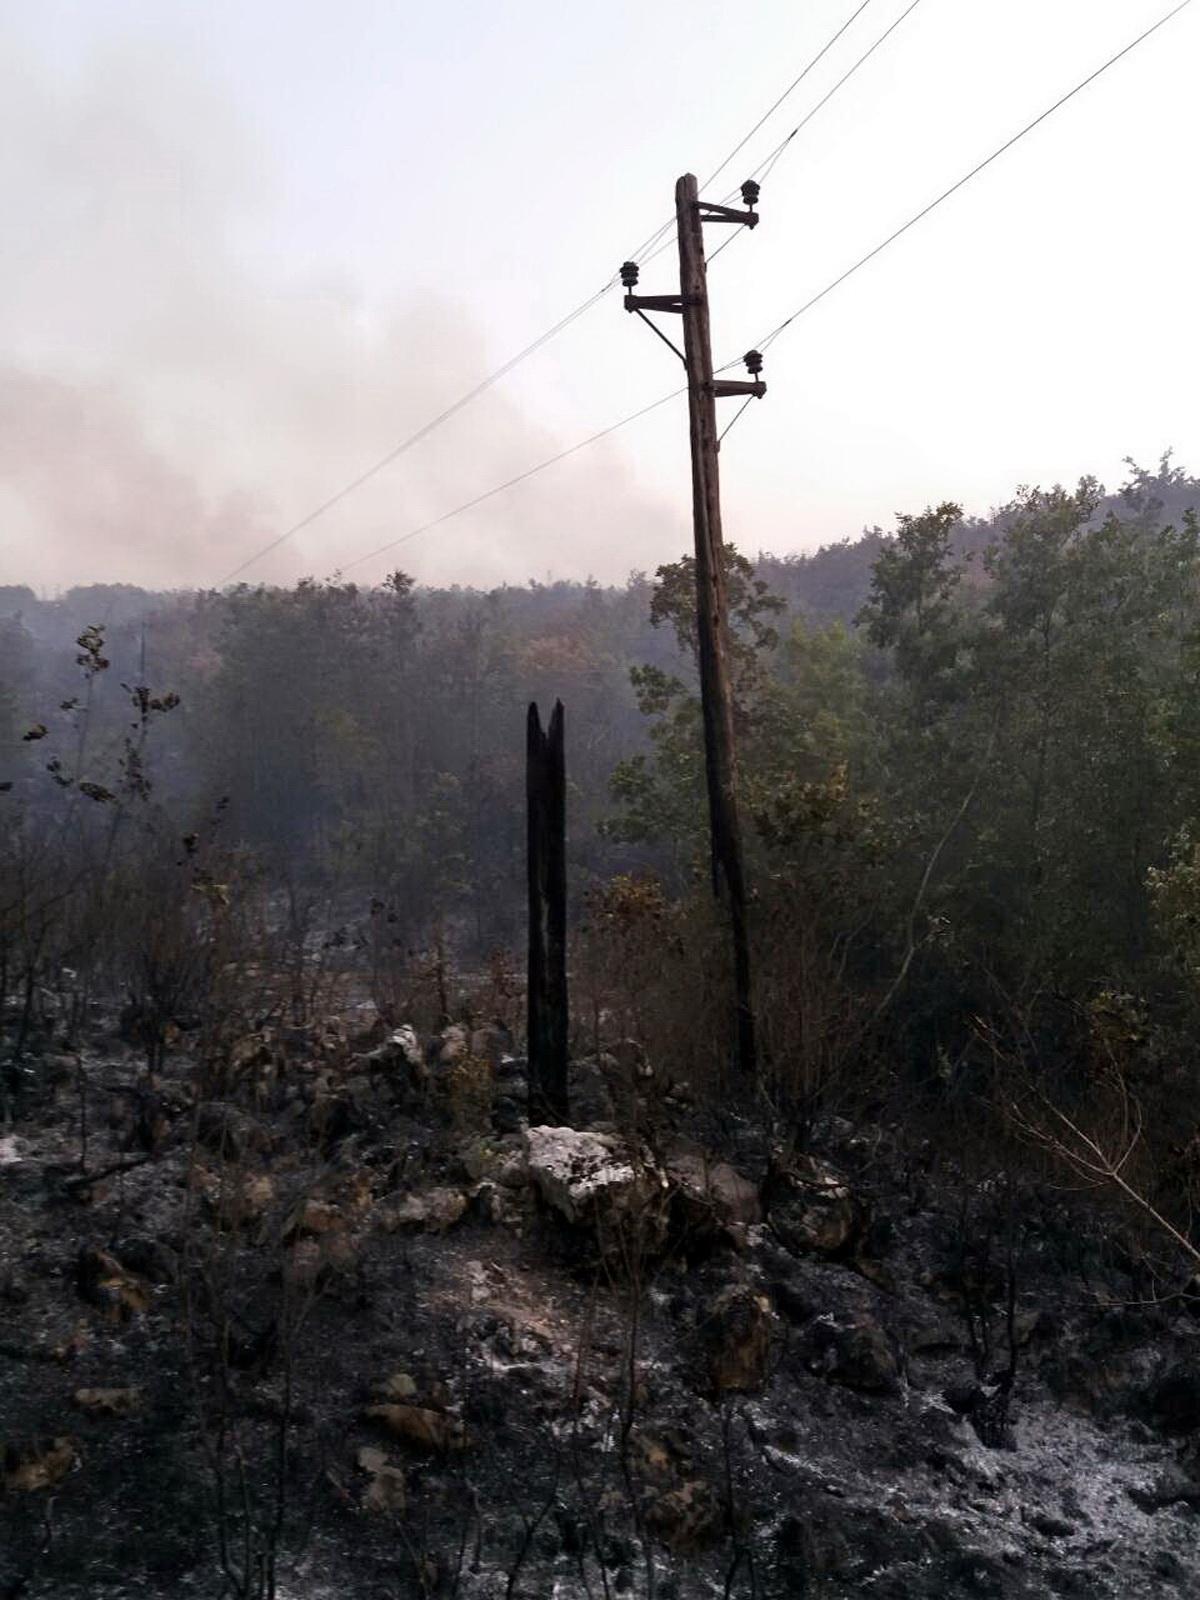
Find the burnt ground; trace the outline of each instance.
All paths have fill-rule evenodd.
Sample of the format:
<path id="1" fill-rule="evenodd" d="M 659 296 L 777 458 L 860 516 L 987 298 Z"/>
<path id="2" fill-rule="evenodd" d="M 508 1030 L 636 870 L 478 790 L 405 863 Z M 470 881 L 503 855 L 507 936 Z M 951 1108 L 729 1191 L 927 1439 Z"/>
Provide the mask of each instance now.
<path id="1" fill-rule="evenodd" d="M 193 1064 L 180 1054 L 149 1089 L 136 1058 L 113 1042 L 85 1057 L 85 1094 L 72 1061 L 47 1057 L 0 1147 L 0 1596 L 278 1595 L 283 1600 L 395 1597 L 747 1597 L 1164 1596 L 1193 1593 L 1200 1570 L 1200 1360 L 1192 1301 L 1149 1294 L 1137 1262 L 1115 1247 L 1112 1221 L 1051 1189 L 974 1177 L 881 1129 L 825 1128 L 819 1154 L 757 1221 L 748 1187 L 697 1196 L 647 1164 L 622 1208 L 562 1217 L 530 1174 L 517 1121 L 520 1062 L 435 1061 L 431 1073 L 295 1040 L 287 1058 L 267 1042 L 222 1100 L 196 1105 Z M 761 1137 L 727 1116 L 721 1152 L 757 1185 L 765 1172 Z M 611 1125 L 602 1072 L 582 1068 L 581 1121 Z M 80 1105 L 88 1112 L 87 1165 L 80 1173 Z"/>

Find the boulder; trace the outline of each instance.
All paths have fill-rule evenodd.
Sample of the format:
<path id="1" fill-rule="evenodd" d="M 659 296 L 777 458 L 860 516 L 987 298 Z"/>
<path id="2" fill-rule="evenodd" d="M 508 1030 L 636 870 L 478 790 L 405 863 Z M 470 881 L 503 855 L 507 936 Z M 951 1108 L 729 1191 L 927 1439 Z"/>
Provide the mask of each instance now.
<path id="1" fill-rule="evenodd" d="M 710 1159 L 702 1150 L 678 1148 L 667 1154 L 664 1167 L 673 1189 L 673 1204 L 684 1233 L 710 1233 L 715 1229 L 740 1229 L 761 1222 L 761 1204 L 757 1186 L 727 1163 Z"/>
<path id="2" fill-rule="evenodd" d="M 474 1029 L 471 1033 L 469 1042 L 470 1054 L 478 1059 L 486 1061 L 495 1069 L 499 1068 L 504 1058 L 511 1053 L 513 1044 L 511 1031 L 503 1023 L 497 1022 L 488 1026 Z"/>
<path id="3" fill-rule="evenodd" d="M 467 1211 L 468 1199 L 460 1190 L 440 1186 L 423 1192 L 407 1194 L 384 1218 L 385 1231 L 392 1232 L 409 1229 L 434 1233 L 444 1232 L 458 1222 Z"/>
<path id="4" fill-rule="evenodd" d="M 122 1323 L 147 1310 L 150 1303 L 150 1290 L 147 1284 L 125 1268 L 114 1255 L 88 1245 L 81 1250 L 77 1265 L 77 1283 L 81 1297 L 100 1309 L 111 1323 Z"/>
<path id="5" fill-rule="evenodd" d="M 382 1073 L 405 1076 L 412 1087 L 421 1087 L 428 1077 L 425 1057 L 412 1024 L 405 1024 L 390 1033 L 379 1045 L 360 1056 L 359 1061 L 371 1074 Z"/>
<path id="6" fill-rule="evenodd" d="M 463 1449 L 467 1442 L 464 1426 L 459 1418 L 443 1412 L 411 1404 L 390 1403 L 368 1406 L 365 1414 L 367 1418 L 381 1423 L 395 1436 L 416 1449 L 437 1453 L 446 1453 Z"/>
<path id="7" fill-rule="evenodd" d="M 806 1340 L 811 1365 L 829 1379 L 846 1387 L 869 1393 L 886 1393 L 894 1391 L 898 1385 L 899 1361 L 892 1342 L 883 1328 L 869 1314 L 863 1313 L 846 1321 L 839 1321 L 831 1314 L 819 1317 L 811 1324 Z"/>
<path id="8" fill-rule="evenodd" d="M 724 1520 L 720 1498 L 711 1483 L 694 1477 L 676 1488 L 650 1496 L 645 1509 L 645 1525 L 655 1538 L 677 1554 L 692 1553 L 711 1543 L 721 1532 Z"/>
<path id="9" fill-rule="evenodd" d="M 665 1237 L 669 1183 L 666 1174 L 616 1135 L 564 1127 L 540 1126 L 525 1129 L 524 1142 L 530 1178 L 545 1202 L 570 1223 L 593 1225 L 603 1237 L 631 1227 L 640 1231 L 642 1245 L 659 1246 Z"/>
<path id="10" fill-rule="evenodd" d="M 774 1169 L 765 1188 L 769 1226 L 786 1248 L 796 1254 L 811 1252 L 826 1256 L 840 1256 L 850 1253 L 862 1233 L 866 1213 L 846 1181 L 831 1167 L 811 1155 L 794 1158 L 786 1167 Z"/>
<path id="11" fill-rule="evenodd" d="M 416 1399 L 418 1391 L 416 1382 L 410 1374 L 404 1371 L 397 1371 L 384 1380 L 377 1391 L 383 1399 L 389 1401 L 408 1402 Z"/>
<path id="12" fill-rule="evenodd" d="M 73 1394 L 72 1399 L 77 1408 L 93 1415 L 128 1416 L 139 1410 L 142 1404 L 141 1390 L 134 1387 L 116 1388 L 79 1388 Z"/>
<path id="13" fill-rule="evenodd" d="M 462 1024 L 452 1024 L 447 1027 L 430 1044 L 428 1054 L 432 1063 L 441 1068 L 447 1068 L 466 1058 L 470 1053 L 470 1038 L 467 1030 Z"/>
<path id="14" fill-rule="evenodd" d="M 300 1237 L 294 1239 L 283 1259 L 282 1270 L 284 1280 L 291 1291 L 309 1293 L 340 1278 L 349 1278 L 359 1264 L 360 1246 L 357 1237 L 342 1233 L 332 1233 L 320 1238 Z"/>
<path id="15" fill-rule="evenodd" d="M 520 1140 L 515 1135 L 473 1137 L 462 1142 L 456 1151 L 459 1164 L 467 1179 L 473 1184 L 487 1181 L 511 1189 L 519 1189 L 528 1182 L 529 1174 Z"/>
<path id="16" fill-rule="evenodd" d="M 363 1447 L 357 1453 L 356 1464 L 366 1474 L 369 1480 L 362 1497 L 362 1508 L 371 1513 L 404 1512 L 406 1505 L 405 1477 L 403 1469 L 392 1464 L 384 1451 L 374 1447 Z"/>
<path id="17" fill-rule="evenodd" d="M 529 1176 L 546 1202 L 569 1222 L 583 1222 L 601 1205 L 610 1206 L 633 1190 L 638 1180 L 628 1149 L 615 1135 L 542 1125 L 526 1129 L 524 1139 Z"/>
<path id="18" fill-rule="evenodd" d="M 709 1385 L 716 1393 L 746 1393 L 760 1390 L 766 1381 L 772 1320 L 770 1304 L 766 1297 L 743 1285 L 736 1285 L 723 1292 L 705 1315 L 702 1330 Z"/>
<path id="19" fill-rule="evenodd" d="M 349 1209 L 322 1199 L 309 1196 L 301 1199 L 292 1210 L 284 1224 L 282 1238 L 285 1244 L 301 1238 L 322 1238 L 347 1233 L 356 1219 Z"/>
<path id="20" fill-rule="evenodd" d="M 2 1471 L 0 1482 L 6 1492 L 27 1493 L 52 1488 L 67 1476 L 80 1458 L 76 1441 L 67 1435 L 45 1440 L 4 1444 L 0 1456 Z"/>

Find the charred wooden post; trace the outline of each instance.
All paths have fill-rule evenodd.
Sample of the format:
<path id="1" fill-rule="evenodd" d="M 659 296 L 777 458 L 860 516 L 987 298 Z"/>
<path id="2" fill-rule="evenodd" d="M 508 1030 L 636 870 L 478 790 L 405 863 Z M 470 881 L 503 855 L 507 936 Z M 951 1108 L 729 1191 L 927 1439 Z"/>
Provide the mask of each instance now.
<path id="1" fill-rule="evenodd" d="M 566 955 L 566 884 L 564 714 L 561 702 L 557 700 L 547 730 L 543 731 L 536 703 L 530 703 L 527 720 L 527 856 L 529 913 L 527 1010 L 529 1123 L 565 1124 L 568 1114 L 568 997 Z"/>

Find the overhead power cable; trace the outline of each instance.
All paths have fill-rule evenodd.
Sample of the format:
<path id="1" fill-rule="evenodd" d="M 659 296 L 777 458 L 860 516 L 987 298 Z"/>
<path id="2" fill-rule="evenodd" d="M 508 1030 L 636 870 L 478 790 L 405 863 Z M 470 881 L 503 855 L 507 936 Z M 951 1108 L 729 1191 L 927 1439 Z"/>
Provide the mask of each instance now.
<path id="1" fill-rule="evenodd" d="M 763 183 L 790 144 L 823 108 L 870 58 L 922 1 L 910 0 L 910 4 L 874 41 L 786 136 L 759 164 L 748 176 Z M 707 258 L 710 265 L 744 230 L 739 227 L 732 230 Z M 644 265 L 675 243 L 673 236 L 658 246 L 640 264 Z M 740 190 L 735 188 L 723 197 L 721 204 L 729 205 L 738 198 Z M 667 230 L 664 226 L 659 235 Z"/>
<path id="2" fill-rule="evenodd" d="M 414 538 L 476 507 L 497 495 L 519 484 L 645 416 L 686 392 L 683 387 L 662 396 L 619 421 L 604 428 L 437 517 L 415 528 L 344 565 L 340 570 L 345 572 L 387 553 Z"/>
<path id="3" fill-rule="evenodd" d="M 1193 0 L 1183 0 L 1001 145 L 998 148 L 813 296 L 760 341 L 759 350 L 773 342 L 782 332 L 910 230 L 1028 134 L 1191 4 Z M 354 568 L 450 520 L 638 420 L 686 391 L 678 389 L 487 491 L 349 563 L 342 571 Z M 726 371 L 742 362 L 741 355 L 715 370 Z M 726 434 L 740 416 L 743 406 L 725 429 Z"/>
<path id="4" fill-rule="evenodd" d="M 914 227 L 1019 142 L 1190 5 L 1193 0 L 1181 0 L 1174 7 L 1110 57 L 1091 73 L 1034 118 L 865 254 L 758 341 L 758 349 L 765 350 L 788 327 Z M 736 364 L 735 360 L 720 371 Z"/>
<path id="5" fill-rule="evenodd" d="M 700 191 L 708 188 L 779 108 L 805 80 L 810 73 L 868 6 L 872 0 L 863 0 L 854 11 L 814 57 L 810 60 L 803 70 L 735 146 L 713 172 L 699 185 Z"/>
<path id="6" fill-rule="evenodd" d="M 242 561 L 220 580 L 221 585 L 229 583 L 335 507 L 486 392 L 593 307 L 618 284 L 618 276 L 614 273 L 602 286 L 553 325 L 330 496 Z M 705 184 L 711 183 L 802 82 L 872 0 L 863 0 L 813 57 L 796 78 L 716 168 Z M 675 225 L 674 215 L 659 226 L 629 257 L 641 262 Z"/>
<path id="7" fill-rule="evenodd" d="M 498 382 L 518 365 L 580 317 L 603 297 L 613 285 L 615 278 L 546 331 L 336 492 L 228 573 L 221 583 L 229 582 L 335 506 L 398 459 L 410 449 Z"/>
<path id="8" fill-rule="evenodd" d="M 921 0 L 912 1 L 855 61 L 849 68 L 749 176 L 764 183 L 782 155 L 792 142 L 825 105 L 858 71 L 920 4 Z"/>

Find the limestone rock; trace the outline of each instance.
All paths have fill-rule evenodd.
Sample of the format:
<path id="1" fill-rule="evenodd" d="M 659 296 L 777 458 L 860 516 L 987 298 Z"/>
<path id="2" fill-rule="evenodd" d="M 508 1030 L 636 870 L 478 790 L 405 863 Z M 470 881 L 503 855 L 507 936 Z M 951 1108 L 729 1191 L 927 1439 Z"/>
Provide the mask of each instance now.
<path id="1" fill-rule="evenodd" d="M 447 1068 L 462 1060 L 470 1054 L 470 1043 L 467 1029 L 460 1024 L 451 1024 L 433 1041 L 430 1050 L 434 1063 L 441 1068 Z"/>
<path id="2" fill-rule="evenodd" d="M 386 1215 L 385 1226 L 389 1232 L 411 1229 L 437 1233 L 445 1232 L 462 1218 L 467 1209 L 467 1197 L 458 1189 L 441 1187 L 407 1195 Z"/>
<path id="3" fill-rule="evenodd" d="M 530 1176 L 545 1201 L 570 1222 L 580 1222 L 600 1203 L 629 1192 L 636 1183 L 636 1173 L 625 1146 L 613 1135 L 543 1125 L 526 1129 L 525 1144 Z"/>
<path id="4" fill-rule="evenodd" d="M 643 1246 L 657 1247 L 665 1236 L 669 1184 L 666 1175 L 615 1135 L 563 1127 L 537 1126 L 524 1131 L 529 1175 L 545 1202 L 571 1223 L 590 1223 L 605 1237 L 625 1228 L 636 1228 Z"/>
<path id="5" fill-rule="evenodd" d="M 77 1282 L 83 1298 L 100 1309 L 111 1323 L 126 1322 L 147 1309 L 150 1302 L 149 1287 L 135 1275 L 127 1271 L 116 1257 L 95 1247 L 86 1247 L 81 1251 L 77 1267 Z"/>
<path id="6" fill-rule="evenodd" d="M 428 1068 L 415 1029 L 409 1024 L 404 1024 L 391 1032 L 383 1042 L 360 1056 L 359 1061 L 369 1074 L 382 1073 L 404 1076 L 413 1087 L 421 1087 L 428 1080 Z"/>
<path id="7" fill-rule="evenodd" d="M 18 1445 L 5 1444 L 2 1451 L 3 1468 L 1 1481 L 6 1492 L 28 1493 L 54 1487 L 69 1473 L 79 1459 L 75 1440 L 65 1435 L 51 1439 Z"/>
<path id="8" fill-rule="evenodd" d="M 808 1345 L 813 1358 L 812 1364 L 828 1378 L 846 1387 L 870 1393 L 886 1393 L 895 1390 L 898 1381 L 899 1365 L 897 1354 L 884 1329 L 868 1314 L 864 1313 L 843 1322 L 838 1321 L 831 1313 L 817 1318 L 808 1330 Z"/>
<path id="9" fill-rule="evenodd" d="M 827 1256 L 841 1255 L 850 1251 L 861 1234 L 866 1213 L 845 1180 L 830 1166 L 810 1155 L 794 1159 L 785 1169 L 774 1171 L 767 1186 L 767 1207 L 770 1226 L 781 1242 L 794 1253 L 812 1252 Z"/>
<path id="10" fill-rule="evenodd" d="M 458 1160 L 464 1174 L 473 1184 L 488 1181 L 510 1189 L 522 1188 L 529 1181 L 529 1172 L 520 1141 L 515 1135 L 502 1136 L 478 1137 L 465 1140 L 458 1150 Z"/>
<path id="11" fill-rule="evenodd" d="M 438 1453 L 447 1453 L 463 1449 L 466 1444 L 466 1433 L 461 1420 L 449 1414 L 410 1404 L 389 1403 L 369 1406 L 365 1414 L 369 1419 L 378 1421 L 397 1437 L 417 1449 Z"/>
<path id="12" fill-rule="evenodd" d="M 341 1208 L 328 1202 L 313 1198 L 306 1198 L 295 1207 L 285 1224 L 283 1237 L 286 1241 L 301 1237 L 320 1237 L 344 1230 L 347 1225 L 347 1220 Z"/>
<path id="13" fill-rule="evenodd" d="M 407 1402 L 413 1400 L 417 1394 L 417 1385 L 410 1373 L 399 1371 L 390 1375 L 380 1387 L 378 1392 L 388 1401 Z"/>
<path id="14" fill-rule="evenodd" d="M 404 1471 L 390 1462 L 386 1452 L 374 1447 L 364 1447 L 357 1452 L 356 1462 L 359 1468 L 368 1475 L 369 1481 L 362 1498 L 363 1509 L 372 1513 L 403 1512 L 406 1506 L 406 1488 Z"/>
<path id="15" fill-rule="evenodd" d="M 709 1382 L 716 1392 L 752 1392 L 762 1388 L 767 1374 L 772 1319 L 769 1299 L 746 1286 L 733 1286 L 720 1295 L 705 1317 L 703 1327 Z"/>
<path id="16" fill-rule="evenodd" d="M 651 1497 L 645 1513 L 646 1525 L 654 1537 L 678 1554 L 693 1552 L 712 1542 L 720 1533 L 723 1521 L 720 1500 L 712 1485 L 702 1479 L 690 1479 L 674 1489 Z"/>
<path id="17" fill-rule="evenodd" d="M 133 1387 L 120 1388 L 82 1388 L 75 1391 L 72 1397 L 73 1403 L 80 1409 L 93 1415 L 130 1416 L 141 1408 L 142 1400 L 141 1391 Z"/>
<path id="18" fill-rule="evenodd" d="M 513 1042 L 510 1030 L 500 1022 L 473 1030 L 470 1036 L 470 1054 L 478 1059 L 487 1061 L 494 1069 L 498 1068 L 503 1058 L 511 1052 Z"/>
<path id="19" fill-rule="evenodd" d="M 703 1151 L 681 1148 L 668 1154 L 665 1164 L 667 1174 L 676 1192 L 676 1204 L 683 1209 L 685 1225 L 702 1227 L 707 1221 L 726 1228 L 751 1226 L 761 1221 L 761 1205 L 757 1186 L 726 1162 L 709 1160 Z"/>

